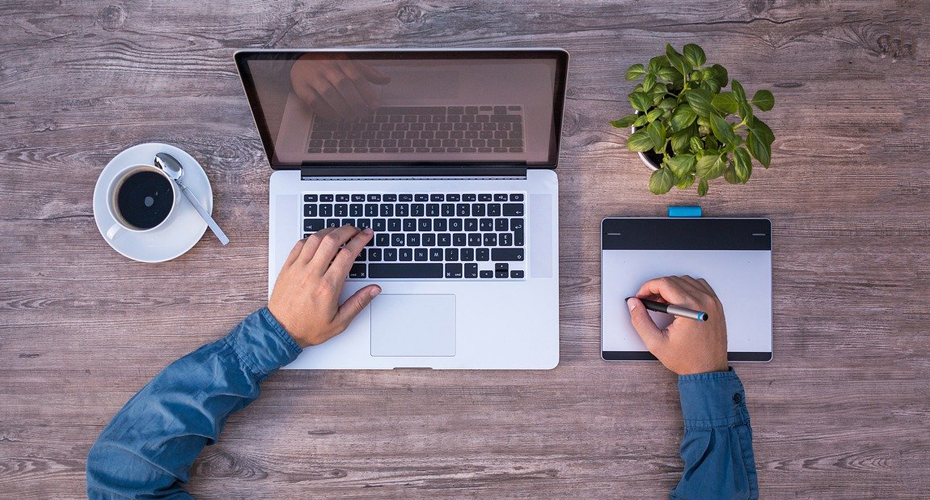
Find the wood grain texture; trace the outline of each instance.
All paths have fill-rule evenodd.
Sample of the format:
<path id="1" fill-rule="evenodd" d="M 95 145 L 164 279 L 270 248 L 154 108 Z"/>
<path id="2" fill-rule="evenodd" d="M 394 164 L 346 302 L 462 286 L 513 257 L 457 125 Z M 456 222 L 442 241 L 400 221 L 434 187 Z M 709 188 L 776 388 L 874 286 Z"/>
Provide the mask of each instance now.
<path id="1" fill-rule="evenodd" d="M 696 203 L 693 190 L 656 198 L 646 190 L 648 171 L 618 143 L 626 133 L 606 125 L 626 109 L 624 69 L 659 52 L 664 43 L 699 43 L 749 89 L 771 88 L 777 105 L 766 117 L 776 135 L 772 169 L 758 170 L 747 186 L 713 184 L 702 204 L 709 215 L 765 215 L 774 221 L 775 361 L 737 367 L 748 393 L 762 498 L 930 498 L 930 303 L 930 140 L 930 69 L 927 1 L 865 0 L 699 0 L 691 2 L 401 1 L 221 1 L 181 2 L 0 0 L 0 498 L 82 498 L 86 454 L 104 425 L 129 397 L 171 360 L 225 333 L 266 298 L 268 168 L 232 63 L 235 47 L 561 46 L 572 54 L 561 164 L 561 365 L 548 372 L 282 372 L 267 380 L 259 401 L 230 419 L 219 444 L 204 451 L 195 468 L 189 491 L 204 498 L 664 498 L 679 478 L 681 425 L 674 376 L 654 364 L 608 364 L 599 359 L 598 220 L 607 215 L 661 215 L 666 205 Z M 177 260 L 157 265 L 129 262 L 106 246 L 93 222 L 91 196 L 97 173 L 121 149 L 148 140 L 177 144 L 204 163 L 214 188 L 217 220 L 234 242 L 224 249 L 210 236 Z"/>

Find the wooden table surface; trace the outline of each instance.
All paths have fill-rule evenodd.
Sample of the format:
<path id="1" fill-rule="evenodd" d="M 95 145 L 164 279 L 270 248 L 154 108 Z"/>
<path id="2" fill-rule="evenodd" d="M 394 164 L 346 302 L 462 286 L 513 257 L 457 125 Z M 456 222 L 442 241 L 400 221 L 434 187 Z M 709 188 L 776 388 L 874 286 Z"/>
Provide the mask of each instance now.
<path id="1" fill-rule="evenodd" d="M 85 493 L 85 455 L 105 424 L 133 393 L 172 360 L 227 333 L 242 317 L 265 304 L 269 170 L 231 59 L 234 49 L 244 47 L 433 47 L 562 46 L 572 53 L 561 157 L 561 364 L 553 371 L 511 372 L 336 371 L 278 373 L 265 382 L 261 399 L 231 418 L 218 444 L 203 451 L 188 489 L 201 498 L 664 498 L 679 478 L 682 425 L 674 376 L 657 364 L 609 364 L 599 359 L 599 220 L 608 215 L 660 216 L 667 205 L 700 203 L 710 216 L 766 216 L 774 222 L 774 362 L 737 365 L 748 395 L 762 498 L 930 498 L 930 338 L 927 327 L 930 284 L 930 117 L 927 1 L 839 1 L 549 2 L 545 1 L 385 2 L 230 1 L 168 2 L 5 1 L 0 7 L 0 498 L 79 498 Z M 765 116 L 776 135 L 771 169 L 757 168 L 748 186 L 713 183 L 707 198 L 698 200 L 693 190 L 656 198 L 646 188 L 649 172 L 620 142 L 626 134 L 606 124 L 626 111 L 624 69 L 660 52 L 665 44 L 701 43 L 711 61 L 724 64 L 749 90 L 773 89 L 777 106 Z M 171 262 L 144 265 L 119 256 L 99 235 L 92 214 L 92 192 L 98 172 L 122 148 L 148 141 L 170 142 L 190 152 L 204 165 L 213 185 L 217 220 L 233 240 L 225 249 L 208 234 L 190 252 Z"/>

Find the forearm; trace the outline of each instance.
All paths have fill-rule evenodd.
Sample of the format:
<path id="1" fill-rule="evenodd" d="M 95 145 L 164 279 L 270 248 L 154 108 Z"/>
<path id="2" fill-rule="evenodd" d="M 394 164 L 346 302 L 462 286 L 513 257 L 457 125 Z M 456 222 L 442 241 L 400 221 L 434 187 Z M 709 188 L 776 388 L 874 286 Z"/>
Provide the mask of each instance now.
<path id="1" fill-rule="evenodd" d="M 90 498 L 117 498 L 145 495 L 156 497 L 187 496 L 179 483 L 189 480 L 189 469 L 204 446 L 215 442 L 228 416 L 247 405 L 259 396 L 259 383 L 280 367 L 292 361 L 300 352 L 300 348 L 264 307 L 249 316 L 224 338 L 204 346 L 169 365 L 127 402 L 104 430 L 88 456 L 87 474 L 88 494 Z"/>
<path id="2" fill-rule="evenodd" d="M 757 476 L 752 445 L 752 434 L 743 386 L 733 370 L 726 372 L 718 372 L 678 377 L 685 432 L 681 447 L 681 456 L 685 463 L 683 476 L 677 487 L 670 494 L 671 499 L 713 498 L 728 499 L 758 499 Z"/>

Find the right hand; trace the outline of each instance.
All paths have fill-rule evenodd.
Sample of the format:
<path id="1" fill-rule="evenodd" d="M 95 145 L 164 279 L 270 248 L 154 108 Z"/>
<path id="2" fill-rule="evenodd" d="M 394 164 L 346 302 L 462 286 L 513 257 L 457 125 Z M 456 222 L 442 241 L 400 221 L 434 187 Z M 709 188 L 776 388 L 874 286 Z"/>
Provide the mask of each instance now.
<path id="1" fill-rule="evenodd" d="M 648 349 L 669 369 L 679 375 L 724 371 L 728 371 L 726 326 L 723 307 L 710 285 L 703 279 L 696 280 L 689 276 L 676 277 L 664 277 L 645 282 L 635 297 L 628 300 L 632 323 Z M 667 328 L 660 330 L 650 317 L 645 307 L 639 299 L 645 299 L 672 304 L 708 313 L 708 321 L 702 322 L 687 318 L 677 317 Z"/>
<path id="2" fill-rule="evenodd" d="M 348 60 L 317 60 L 303 56 L 296 61 L 292 67 L 290 77 L 293 90 L 318 115 L 328 121 L 350 121 L 366 116 L 380 105 L 377 94 L 370 84 L 385 85 L 392 79 L 363 62 Z"/>

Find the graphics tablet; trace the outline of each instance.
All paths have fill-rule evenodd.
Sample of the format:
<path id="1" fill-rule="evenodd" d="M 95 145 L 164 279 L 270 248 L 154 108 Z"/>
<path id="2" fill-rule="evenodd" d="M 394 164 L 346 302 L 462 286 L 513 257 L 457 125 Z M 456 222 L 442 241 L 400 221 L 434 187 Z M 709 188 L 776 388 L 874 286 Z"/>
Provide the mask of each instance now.
<path id="1" fill-rule="evenodd" d="M 604 218 L 601 229 L 602 357 L 606 360 L 655 360 L 631 325 L 625 298 L 634 295 L 645 281 L 659 277 L 687 275 L 706 279 L 717 294 L 724 307 L 728 337 L 728 360 L 733 361 L 770 361 L 772 357 L 772 292 L 771 223 L 768 219 L 677 218 Z M 660 328 L 667 326 L 673 318 L 669 315 L 650 311 L 650 315 Z"/>

